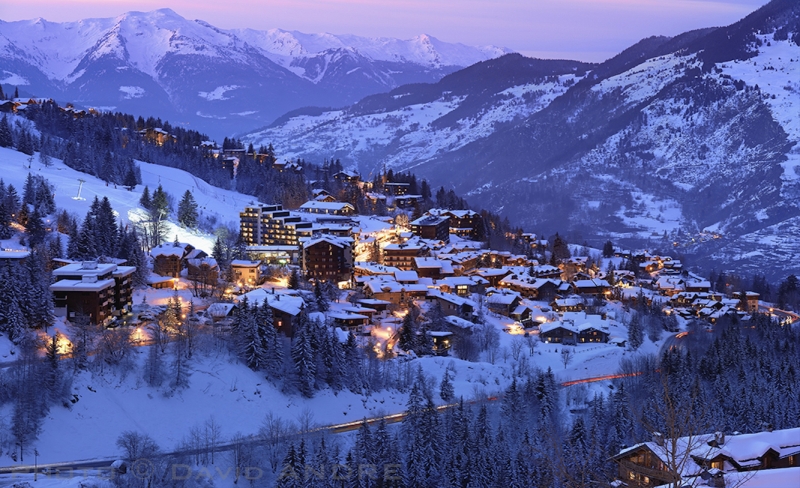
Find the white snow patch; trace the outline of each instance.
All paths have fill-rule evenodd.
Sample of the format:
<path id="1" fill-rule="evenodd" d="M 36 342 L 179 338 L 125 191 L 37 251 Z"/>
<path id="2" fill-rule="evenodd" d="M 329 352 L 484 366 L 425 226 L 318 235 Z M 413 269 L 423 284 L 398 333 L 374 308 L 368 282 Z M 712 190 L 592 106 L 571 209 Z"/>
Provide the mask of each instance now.
<path id="1" fill-rule="evenodd" d="M 241 87 L 237 85 L 226 85 L 224 86 L 220 86 L 209 92 L 202 91 L 198 92 L 198 96 L 205 99 L 209 101 L 220 100 L 226 100 L 230 98 L 224 96 L 226 92 L 234 90 Z"/>
<path id="2" fill-rule="evenodd" d="M 13 85 L 29 85 L 28 80 L 22 76 L 15 73 L 4 70 L 3 71 L 5 78 L 0 79 L 0 83 L 8 84 Z"/>
<path id="3" fill-rule="evenodd" d="M 143 97 L 145 93 L 145 89 L 141 87 L 137 86 L 120 86 L 118 90 L 124 94 L 123 99 L 132 99 L 139 98 Z"/>

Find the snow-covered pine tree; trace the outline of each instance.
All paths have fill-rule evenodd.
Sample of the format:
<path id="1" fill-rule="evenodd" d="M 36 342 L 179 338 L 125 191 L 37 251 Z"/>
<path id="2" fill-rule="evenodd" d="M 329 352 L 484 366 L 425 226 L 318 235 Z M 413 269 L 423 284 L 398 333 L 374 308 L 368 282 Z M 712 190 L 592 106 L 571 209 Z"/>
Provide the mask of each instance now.
<path id="1" fill-rule="evenodd" d="M 299 314 L 299 321 L 294 338 L 291 351 L 292 360 L 295 367 L 296 382 L 298 390 L 305 396 L 309 398 L 313 396 L 314 392 L 315 376 L 315 361 L 311 341 L 310 321 L 304 311 Z"/>
<path id="2" fill-rule="evenodd" d="M 178 222 L 183 226 L 190 229 L 196 228 L 198 224 L 198 206 L 190 190 L 187 189 L 178 205 L 177 216 Z"/>
<path id="3" fill-rule="evenodd" d="M 637 350 L 641 346 L 644 341 L 644 331 L 638 311 L 633 311 L 631 318 L 628 324 L 628 347 L 633 351 Z"/>
<path id="4" fill-rule="evenodd" d="M 449 370 L 445 370 L 442 379 L 440 383 L 440 391 L 439 395 L 442 400 L 446 402 L 451 402 L 455 398 L 455 394 L 453 385 L 450 378 L 450 374 Z"/>

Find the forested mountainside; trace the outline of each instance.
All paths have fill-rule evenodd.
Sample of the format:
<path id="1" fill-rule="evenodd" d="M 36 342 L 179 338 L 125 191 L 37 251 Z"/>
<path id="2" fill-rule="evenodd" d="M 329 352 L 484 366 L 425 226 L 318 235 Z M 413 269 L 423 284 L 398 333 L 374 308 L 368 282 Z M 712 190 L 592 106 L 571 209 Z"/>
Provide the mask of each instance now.
<path id="1" fill-rule="evenodd" d="M 343 110 L 311 110 L 282 116 L 273 126 L 244 137 L 245 142 L 272 142 L 286 149 L 292 158 L 325 154 L 356 166 L 366 173 L 387 166 L 399 170 L 412 168 L 435 184 L 446 184 L 534 232 L 570 231 L 574 241 L 611 237 L 634 246 L 670 246 L 710 267 L 728 267 L 734 262 L 744 271 L 767 270 L 773 276 L 798 270 L 800 213 L 797 202 L 800 195 L 800 5 L 790 0 L 775 0 L 731 26 L 689 32 L 675 37 L 648 37 L 601 65 L 534 60 L 514 55 L 479 63 L 432 84 L 402 86 L 384 95 L 371 96 Z"/>
<path id="2" fill-rule="evenodd" d="M 0 23 L 0 83 L 19 86 L 24 93 L 139 115 L 167 118 L 220 138 L 265 125 L 286 111 L 309 105 L 344 106 L 370 94 L 382 92 L 406 83 L 433 82 L 455 70 L 509 51 L 495 46 L 476 47 L 447 43 L 423 34 L 408 40 L 357 37 L 352 35 L 310 34 L 284 30 L 220 29 L 202 20 L 187 20 L 168 8 L 149 12 L 129 12 L 115 18 L 87 19 L 76 22 L 55 23 L 42 19 Z"/>

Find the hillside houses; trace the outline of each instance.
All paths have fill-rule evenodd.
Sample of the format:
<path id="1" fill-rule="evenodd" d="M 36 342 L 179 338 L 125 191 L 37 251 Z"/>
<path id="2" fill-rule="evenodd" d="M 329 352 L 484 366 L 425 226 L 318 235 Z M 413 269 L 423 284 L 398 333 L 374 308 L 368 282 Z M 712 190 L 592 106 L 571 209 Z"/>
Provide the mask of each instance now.
<path id="1" fill-rule="evenodd" d="M 612 458 L 618 465 L 618 476 L 624 486 L 653 487 L 670 483 L 678 483 L 682 486 L 697 486 L 702 482 L 705 486 L 720 487 L 737 485 L 738 480 L 752 480 L 754 486 L 791 486 L 798 478 L 796 471 L 800 465 L 800 428 L 731 435 L 720 432 L 709 434 L 692 434 L 670 440 L 657 432 L 652 441 L 642 443 L 623 449 Z"/>

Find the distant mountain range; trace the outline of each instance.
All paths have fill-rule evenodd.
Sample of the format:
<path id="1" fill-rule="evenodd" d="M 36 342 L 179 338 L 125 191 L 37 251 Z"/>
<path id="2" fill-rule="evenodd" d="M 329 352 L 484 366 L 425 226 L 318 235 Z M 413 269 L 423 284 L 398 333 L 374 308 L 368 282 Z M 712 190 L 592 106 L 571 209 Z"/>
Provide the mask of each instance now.
<path id="1" fill-rule="evenodd" d="M 675 37 L 654 37 L 643 40 L 602 64 L 537 60 L 513 54 L 475 64 L 433 83 L 402 86 L 338 110 L 304 109 L 287 114 L 270 127 L 244 137 L 255 143 L 273 143 L 285 157 L 338 158 L 368 175 L 385 166 L 398 170 L 410 169 L 438 185 L 451 186 L 480 206 L 500 212 L 531 231 L 568 233 L 574 242 L 602 243 L 607 237 L 622 245 L 647 246 L 689 256 L 694 263 L 720 268 L 733 263 L 740 272 L 767 272 L 772 278 L 800 270 L 800 1 L 775 0 L 731 26 L 689 32 Z"/>
<path id="2" fill-rule="evenodd" d="M 406 83 L 434 82 L 458 69 L 505 54 L 509 50 L 492 46 L 476 47 L 447 43 L 423 34 L 409 40 L 325 34 L 307 34 L 277 29 L 262 31 L 247 29 L 222 30 L 200 20 L 189 21 L 168 8 L 149 12 L 131 12 L 115 17 L 54 24 L 43 19 L 0 23 L 0 81 L 7 90 L 17 85 L 23 93 L 123 112 L 167 118 L 174 124 L 184 124 L 217 138 L 263 126 L 287 111 L 308 105 L 343 107 L 371 94 L 384 92 Z"/>

